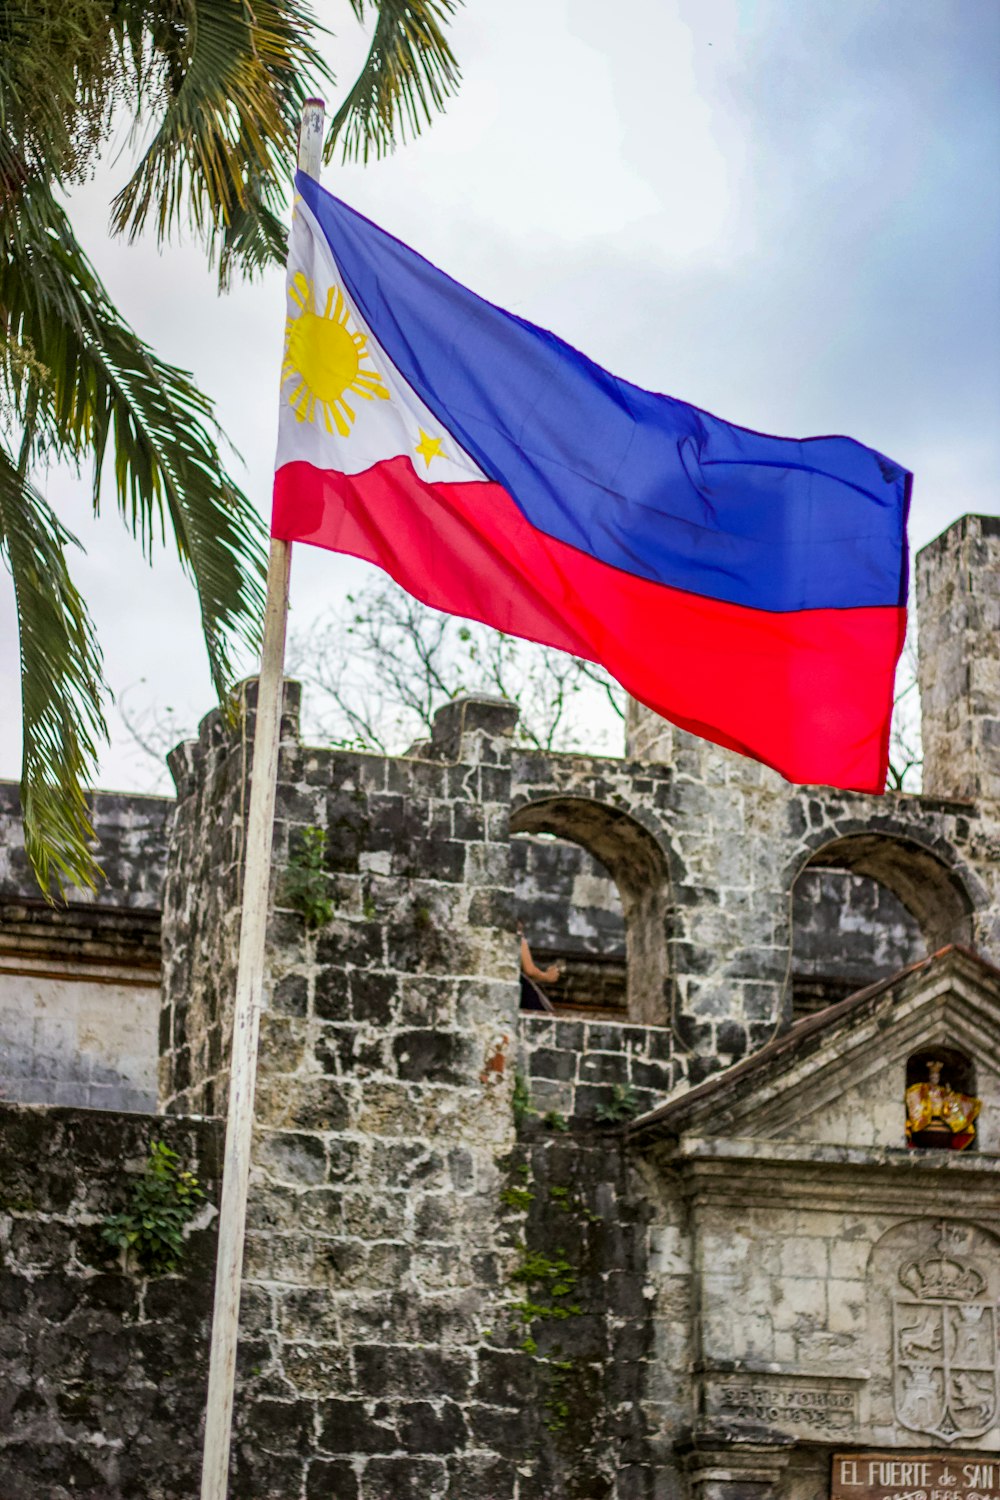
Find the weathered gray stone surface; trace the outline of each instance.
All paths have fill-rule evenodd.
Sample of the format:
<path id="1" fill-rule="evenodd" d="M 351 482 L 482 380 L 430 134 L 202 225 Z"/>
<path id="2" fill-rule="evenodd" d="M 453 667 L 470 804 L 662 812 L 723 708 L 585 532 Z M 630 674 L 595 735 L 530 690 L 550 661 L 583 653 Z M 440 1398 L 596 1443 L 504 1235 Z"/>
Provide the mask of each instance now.
<path id="1" fill-rule="evenodd" d="M 149 1278 L 126 1274 L 99 1234 L 102 1219 L 125 1208 L 131 1174 L 141 1171 L 152 1140 L 164 1140 L 203 1182 L 209 1204 L 217 1199 L 221 1139 L 218 1124 L 69 1109 L 22 1108 L 0 1105 L 0 1419 L 0 1495 L 5 1500 L 185 1500 L 197 1494 L 214 1246 L 209 1210 L 197 1219 L 178 1275 Z"/>
<path id="2" fill-rule="evenodd" d="M 920 681 L 924 754 L 923 785 L 933 795 L 1000 800 L 1000 517 L 971 515 L 961 518 L 919 553 L 917 563 Z"/>
<path id="3" fill-rule="evenodd" d="M 666 1384 L 660 1416 L 669 1431 L 688 1434 L 725 1470 L 733 1438 L 781 1453 L 790 1441 L 838 1447 L 961 1447 L 1000 1451 L 1000 1412 L 993 1396 L 998 1369 L 996 1274 L 1000 1232 L 1000 1068 L 1000 972 L 961 950 L 952 949 L 803 1023 L 728 1075 L 720 1075 L 628 1128 L 667 1189 L 654 1222 L 652 1281 L 664 1322 L 662 1367 L 682 1359 L 697 1379 Z M 977 1152 L 905 1150 L 903 1098 L 908 1054 L 936 1042 L 959 1043 L 975 1062 L 984 1109 Z M 798 1477 L 777 1462 L 771 1488 L 784 1496 L 811 1494 L 808 1463 Z"/>
<path id="4" fill-rule="evenodd" d="M 792 894 L 792 1016 L 811 1014 L 878 979 L 887 977 L 922 957 L 927 947 L 919 924 L 900 899 L 873 877 L 835 869 L 805 868 L 796 880 Z"/>
<path id="5" fill-rule="evenodd" d="M 397 759 L 300 744 L 296 685 L 285 688 L 234 1462 L 234 1494 L 277 1500 L 818 1500 L 832 1447 L 1000 1445 L 986 1390 L 996 1367 L 957 1358 L 996 1317 L 994 1271 L 982 1270 L 1000 1227 L 1000 978 L 1000 820 L 988 689 L 948 668 L 976 718 L 968 755 L 950 740 L 967 709 L 925 690 L 925 733 L 945 744 L 924 795 L 871 796 L 787 785 L 772 772 L 686 735 L 632 705 L 628 759 L 532 753 L 514 747 L 510 704 L 458 699 L 439 714 L 432 740 Z M 236 728 L 213 713 L 171 760 L 179 794 L 159 875 L 122 877 L 121 913 L 164 913 L 159 1102 L 180 1128 L 224 1110 L 255 693 L 250 683 Z M 994 534 L 985 518 L 966 518 L 921 557 L 921 601 L 931 613 L 921 650 L 959 630 L 965 654 L 993 660 Z M 908 1062 L 938 1046 L 960 1057 L 984 1104 L 975 1151 L 907 1151 L 902 1117 Z M 515 919 L 522 915 L 537 953 L 591 966 L 591 1002 L 619 1013 L 520 1014 Z M 289 901 L 285 873 L 309 829 L 324 830 L 331 919 L 311 929 Z M 26 1437 L 23 1463 L 53 1463 L 48 1426 Z M 100 1476 L 72 1490 L 96 1500 L 133 1492 Z M 620 965 L 617 996 L 595 984 L 601 959 Z M 958 1266 L 928 1283 L 909 1269 L 937 1258 Z M 81 1277 L 73 1255 L 45 1275 Z M 150 1449 L 149 1495 L 166 1471 Z M 933 1299 L 939 1277 L 968 1295 Z"/>
<path id="6" fill-rule="evenodd" d="M 104 907 L 134 911 L 159 911 L 173 808 L 173 798 L 98 791 L 91 794 L 91 817 L 97 840 L 97 856 L 105 877 L 94 890 L 71 888 L 65 893 L 69 906 Z M 5 901 L 41 902 L 40 894 L 25 854 L 18 785 L 10 781 L 0 781 L 0 890 Z"/>
<path id="7" fill-rule="evenodd" d="M 622 1011 L 626 1010 L 626 932 L 621 900 L 614 880 L 605 867 L 581 846 L 563 839 L 518 835 L 510 840 L 515 912 L 522 923 L 536 963 L 543 968 L 558 961 L 564 972 L 553 994 L 560 1005 L 577 1005 Z"/>

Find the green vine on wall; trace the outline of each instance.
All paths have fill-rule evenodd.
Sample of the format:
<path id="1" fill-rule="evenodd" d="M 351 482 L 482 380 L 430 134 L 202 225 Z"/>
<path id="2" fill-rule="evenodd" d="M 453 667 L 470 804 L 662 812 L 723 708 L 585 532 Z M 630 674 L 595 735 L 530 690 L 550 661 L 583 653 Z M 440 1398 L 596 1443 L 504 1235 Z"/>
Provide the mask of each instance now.
<path id="1" fill-rule="evenodd" d="M 306 827 L 298 833 L 296 845 L 290 850 L 281 885 L 280 902 L 302 914 L 307 929 L 314 930 L 329 923 L 333 916 L 334 904 L 329 892 L 329 878 L 325 868 L 327 835 L 324 829 L 317 827 Z"/>
<path id="2" fill-rule="evenodd" d="M 544 1428 L 553 1435 L 563 1432 L 569 1424 L 571 1413 L 571 1388 L 575 1370 L 574 1360 L 562 1358 L 558 1344 L 550 1355 L 538 1354 L 537 1324 L 563 1322 L 585 1312 L 579 1300 L 579 1271 L 563 1246 L 554 1246 L 551 1253 L 529 1247 L 523 1237 L 515 1240 L 516 1260 L 507 1280 L 516 1296 L 508 1306 L 519 1340 L 518 1348 L 535 1362 L 543 1382 Z M 504 1208 L 526 1215 L 540 1197 L 528 1162 L 507 1165 L 515 1180 L 500 1190 L 500 1202 Z M 560 1215 L 596 1223 L 597 1219 L 567 1186 L 550 1185 L 545 1199 L 551 1210 Z M 526 1083 L 519 1077 L 515 1085 L 515 1114 L 519 1122 L 540 1112 L 532 1109 Z"/>
<path id="3" fill-rule="evenodd" d="M 183 1253 L 185 1228 L 196 1215 L 205 1196 L 196 1177 L 181 1167 L 178 1155 L 161 1141 L 151 1143 L 144 1171 L 132 1187 L 128 1208 L 105 1219 L 101 1229 L 102 1239 L 126 1256 L 126 1261 L 148 1275 L 163 1275 L 174 1271 Z"/>
<path id="4" fill-rule="evenodd" d="M 524 1296 L 512 1304 L 512 1310 L 528 1333 L 522 1347 L 527 1352 L 534 1353 L 538 1346 L 530 1334 L 530 1328 L 536 1321 L 563 1320 L 583 1312 L 580 1304 L 566 1300 L 575 1294 L 578 1276 L 563 1247 L 557 1248 L 553 1256 L 529 1249 L 522 1241 L 516 1245 L 520 1257 L 510 1277 L 511 1282 L 524 1290 Z"/>
<path id="5" fill-rule="evenodd" d="M 573 1319 L 587 1317 L 593 1312 L 587 1267 L 594 1228 L 604 1225 L 604 1217 L 589 1204 L 582 1184 L 548 1180 L 553 1171 L 561 1177 L 575 1158 L 557 1140 L 574 1128 L 560 1112 L 534 1106 L 527 1077 L 515 1076 L 511 1107 L 520 1142 L 502 1164 L 507 1178 L 499 1193 L 513 1244 L 514 1260 L 506 1274 L 506 1346 L 517 1349 L 532 1362 L 536 1375 L 542 1428 L 550 1435 L 564 1463 L 574 1469 L 598 1461 L 602 1423 L 599 1389 L 602 1357 L 591 1350 L 592 1334 Z M 638 1093 L 626 1084 L 606 1089 L 602 1123 L 618 1123 L 635 1115 L 640 1103 Z"/>
<path id="6" fill-rule="evenodd" d="M 538 1111 L 532 1107 L 529 1084 L 524 1074 L 516 1073 L 511 1100 L 511 1104 L 515 1127 L 519 1129 L 529 1117 L 537 1116 Z"/>

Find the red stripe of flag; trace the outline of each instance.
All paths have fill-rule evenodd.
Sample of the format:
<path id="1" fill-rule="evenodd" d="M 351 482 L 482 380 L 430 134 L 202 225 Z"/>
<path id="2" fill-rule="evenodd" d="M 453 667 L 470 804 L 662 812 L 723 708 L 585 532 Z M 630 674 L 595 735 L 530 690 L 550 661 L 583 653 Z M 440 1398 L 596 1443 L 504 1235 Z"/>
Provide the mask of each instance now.
<path id="1" fill-rule="evenodd" d="M 533 528 L 502 487 L 492 482 L 433 484 L 419 478 L 408 459 L 398 456 L 352 477 L 294 461 L 275 473 L 273 535 L 348 553 L 379 565 L 410 593 L 430 605 L 601 663 L 632 695 L 682 728 L 771 765 L 794 783 L 819 783 L 868 792 L 883 791 L 894 670 L 905 630 L 905 609 L 887 606 L 771 612 L 702 597 L 636 577 Z"/>

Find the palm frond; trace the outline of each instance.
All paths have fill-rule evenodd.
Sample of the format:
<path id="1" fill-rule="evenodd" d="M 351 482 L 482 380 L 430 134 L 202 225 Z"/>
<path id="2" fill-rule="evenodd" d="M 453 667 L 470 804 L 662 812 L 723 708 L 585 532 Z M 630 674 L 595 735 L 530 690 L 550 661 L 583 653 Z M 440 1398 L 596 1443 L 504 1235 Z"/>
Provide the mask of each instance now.
<path id="1" fill-rule="evenodd" d="M 325 150 L 325 161 L 331 161 L 338 140 L 342 141 L 343 158 L 368 160 L 372 152 L 378 158 L 393 148 L 397 141 L 418 135 L 459 88 L 461 74 L 445 35 L 444 26 L 457 9 L 461 0 L 367 0 L 349 0 L 358 20 L 363 21 L 367 10 L 376 9 L 377 19 L 365 67 L 333 119 Z"/>
<path id="2" fill-rule="evenodd" d="M 284 194 L 276 191 L 274 181 L 255 173 L 246 183 L 244 201 L 235 208 L 220 233 L 218 245 L 218 272 L 220 289 L 224 290 L 230 285 L 234 271 L 238 270 L 246 277 L 252 277 L 272 265 L 283 265 L 287 262 L 288 244 L 287 215 L 285 211 Z"/>
<path id="3" fill-rule="evenodd" d="M 83 787 L 96 769 L 98 743 L 108 737 L 102 711 L 102 658 L 85 605 L 70 578 L 65 555 L 67 545 L 79 545 L 0 445 L 0 549 L 12 574 L 19 630 L 23 716 L 22 801 L 27 852 L 44 894 L 49 895 L 54 884 L 61 893 L 69 884 L 92 887 L 100 871 L 92 851 L 93 832 Z"/>
<path id="4" fill-rule="evenodd" d="M 0 365 L 0 376 L 23 419 L 30 414 L 35 437 L 32 457 L 47 449 L 78 461 L 93 461 L 95 509 L 99 502 L 102 469 L 110 468 L 120 514 L 149 557 L 157 535 L 171 529 L 181 560 L 196 585 L 214 684 L 222 696 L 231 684 L 238 646 L 258 647 L 265 568 L 262 523 L 221 462 L 212 407 L 186 372 L 160 361 L 119 316 L 74 237 L 67 218 L 44 183 L 35 181 L 26 186 L 14 210 L 2 216 L 9 254 L 0 264 L 0 307 L 3 317 L 1 354 L 18 348 L 31 350 L 30 363 L 8 356 Z"/>
<path id="5" fill-rule="evenodd" d="M 125 99 L 127 69 L 107 0 L 31 0 L 30 4 L 8 0 L 0 13 L 0 131 L 17 143 L 29 171 L 68 181 L 84 177 L 108 133 L 115 107 Z"/>
<path id="6" fill-rule="evenodd" d="M 332 78 L 312 39 L 321 32 L 308 0 L 252 0 L 160 0 L 159 5 L 144 8 L 163 84 L 164 104 L 159 126 L 132 177 L 114 201 L 112 226 L 134 237 L 152 217 L 161 240 L 183 221 L 192 225 L 214 255 L 221 250 L 230 262 L 247 247 L 250 267 L 275 249 L 273 235 L 259 232 L 267 217 L 257 213 L 257 234 L 249 235 L 255 208 L 262 203 L 273 214 L 294 166 L 295 134 L 302 105 L 312 88 Z M 271 185 L 270 202 L 262 198 L 261 182 Z"/>

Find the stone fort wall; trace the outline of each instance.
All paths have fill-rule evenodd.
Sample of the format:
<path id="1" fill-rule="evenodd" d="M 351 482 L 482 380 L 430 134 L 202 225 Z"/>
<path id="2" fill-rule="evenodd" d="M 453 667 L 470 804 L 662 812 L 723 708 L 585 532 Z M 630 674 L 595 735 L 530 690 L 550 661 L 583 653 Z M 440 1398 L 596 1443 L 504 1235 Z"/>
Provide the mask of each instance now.
<path id="1" fill-rule="evenodd" d="M 393 759 L 300 744 L 295 685 L 288 684 L 282 733 L 246 1278 L 237 1450 L 256 1497 L 289 1500 L 516 1500 L 626 1500 L 674 1493 L 662 1445 L 693 1422 L 693 1385 L 663 1364 L 647 1290 L 668 1220 L 684 1213 L 620 1134 L 623 1121 L 762 1049 L 792 1018 L 793 891 L 803 870 L 822 887 L 829 871 L 879 883 L 907 914 L 905 941 L 930 951 L 957 940 L 1000 958 L 1000 818 L 992 772 L 994 704 L 977 674 L 954 672 L 924 698 L 927 743 L 966 726 L 928 766 L 925 795 L 875 797 L 787 785 L 772 772 L 700 742 L 633 708 L 626 759 L 527 753 L 513 746 L 511 705 L 468 699 L 446 706 L 420 755 Z M 171 760 L 178 791 L 164 885 L 159 1106 L 177 1117 L 223 1114 L 254 706 L 251 683 L 238 733 L 213 714 Z M 625 954 L 625 1019 L 520 1014 L 511 834 L 573 841 L 610 874 L 619 895 Z M 923 651 L 957 634 L 987 662 L 1000 659 L 990 600 L 1000 597 L 1000 527 L 975 516 L 956 524 L 919 562 Z M 308 829 L 323 829 L 332 917 L 312 931 L 286 898 L 283 875 Z M 680 1330 L 687 1315 L 679 1304 L 656 1316 Z"/>

